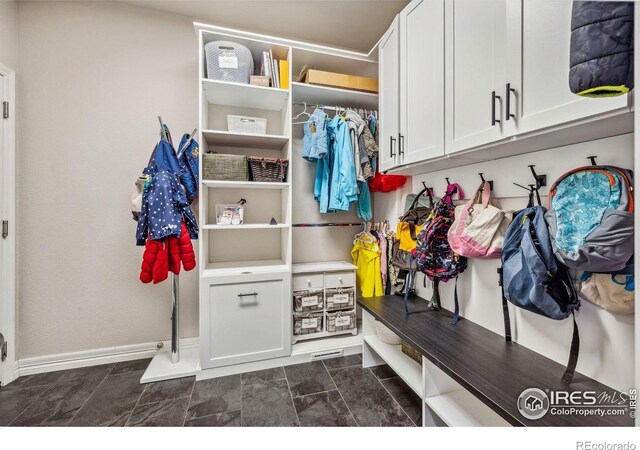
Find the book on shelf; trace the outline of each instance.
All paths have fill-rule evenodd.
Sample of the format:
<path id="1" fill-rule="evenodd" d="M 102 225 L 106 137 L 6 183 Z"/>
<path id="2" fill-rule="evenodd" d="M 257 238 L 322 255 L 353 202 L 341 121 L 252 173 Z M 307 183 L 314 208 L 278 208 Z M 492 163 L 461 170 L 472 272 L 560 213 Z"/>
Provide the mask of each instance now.
<path id="1" fill-rule="evenodd" d="M 263 50 L 262 57 L 260 75 L 268 77 L 273 82 L 273 67 L 271 59 L 270 52 L 264 51 Z"/>
<path id="2" fill-rule="evenodd" d="M 274 59 L 274 76 L 275 80 L 274 85 L 275 88 L 280 88 L 279 66 L 279 61 L 276 59 Z"/>
<path id="3" fill-rule="evenodd" d="M 281 89 L 289 89 L 289 69 L 288 60 L 280 60 L 279 63 L 279 69 L 280 85 Z"/>

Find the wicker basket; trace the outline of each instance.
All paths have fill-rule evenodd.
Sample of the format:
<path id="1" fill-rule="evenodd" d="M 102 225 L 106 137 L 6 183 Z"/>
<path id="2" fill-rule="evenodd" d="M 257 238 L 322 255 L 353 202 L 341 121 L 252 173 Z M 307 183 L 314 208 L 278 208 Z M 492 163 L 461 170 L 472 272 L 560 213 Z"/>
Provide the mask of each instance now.
<path id="1" fill-rule="evenodd" d="M 404 341 L 402 341 L 402 352 L 406 355 L 408 356 L 419 364 L 422 365 L 422 357 L 421 353 L 420 353 L 407 343 Z"/>
<path id="2" fill-rule="evenodd" d="M 286 181 L 286 178 L 289 161 L 287 159 L 269 158 L 256 157 L 250 156 L 248 160 L 251 173 L 251 178 L 253 181 L 266 182 L 282 182 Z"/>
<path id="3" fill-rule="evenodd" d="M 247 157 L 243 155 L 220 154 L 214 153 L 203 153 L 203 179 L 207 180 L 226 181 L 248 181 L 248 174 Z"/>
<path id="4" fill-rule="evenodd" d="M 324 297 L 323 292 L 320 288 L 319 290 L 306 290 L 293 292 L 294 308 L 294 312 L 299 312 L 322 311 L 324 307 Z"/>
<path id="5" fill-rule="evenodd" d="M 304 335 L 318 333 L 322 332 L 323 328 L 323 312 L 317 313 L 312 313 L 297 315 L 293 315 L 294 327 L 293 335 Z"/>
<path id="6" fill-rule="evenodd" d="M 347 311 L 327 312 L 327 332 L 336 332 L 352 330 L 356 328 L 356 310 Z"/>
<path id="7" fill-rule="evenodd" d="M 379 339 L 384 343 L 391 345 L 402 345 L 402 339 L 394 333 L 381 322 L 377 320 L 375 322 L 375 327 L 376 333 Z"/>
<path id="8" fill-rule="evenodd" d="M 355 288 L 327 288 L 325 291 L 325 295 L 327 307 L 328 310 L 353 308 L 355 305 Z"/>

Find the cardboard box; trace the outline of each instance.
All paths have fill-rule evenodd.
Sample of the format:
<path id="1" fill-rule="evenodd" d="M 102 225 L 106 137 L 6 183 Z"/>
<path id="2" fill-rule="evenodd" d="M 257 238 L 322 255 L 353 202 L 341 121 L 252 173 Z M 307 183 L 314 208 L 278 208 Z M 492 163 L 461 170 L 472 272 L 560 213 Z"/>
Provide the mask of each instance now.
<path id="1" fill-rule="evenodd" d="M 322 71 L 313 69 L 309 69 L 305 76 L 304 82 L 310 84 L 347 89 L 374 93 L 378 93 L 378 80 L 376 79 L 358 76 Z"/>
<path id="2" fill-rule="evenodd" d="M 271 81 L 270 77 L 266 76 L 262 76 L 252 75 L 250 78 L 250 84 L 253 85 L 261 86 L 266 87 L 270 87 L 271 83 Z"/>

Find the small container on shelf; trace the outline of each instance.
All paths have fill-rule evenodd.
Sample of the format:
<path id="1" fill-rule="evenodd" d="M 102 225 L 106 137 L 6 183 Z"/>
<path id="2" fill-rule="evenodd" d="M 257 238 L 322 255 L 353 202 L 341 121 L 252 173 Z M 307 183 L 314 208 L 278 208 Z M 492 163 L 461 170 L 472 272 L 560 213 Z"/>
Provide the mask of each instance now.
<path id="1" fill-rule="evenodd" d="M 324 299 L 323 292 L 320 288 L 316 290 L 305 290 L 293 292 L 294 308 L 294 312 L 298 313 L 301 312 L 307 312 L 322 311 L 324 307 Z"/>
<path id="2" fill-rule="evenodd" d="M 287 172 L 289 163 L 288 159 L 271 158 L 250 156 L 247 159 L 249 164 L 252 181 L 267 182 L 286 182 Z"/>
<path id="3" fill-rule="evenodd" d="M 216 153 L 203 153 L 203 179 L 207 180 L 222 181 L 249 181 L 248 170 L 247 157 L 244 155 L 220 154 Z"/>
<path id="4" fill-rule="evenodd" d="M 355 290 L 352 286 L 347 288 L 327 288 L 325 291 L 326 306 L 328 310 L 342 309 L 353 308 L 355 305 Z"/>
<path id="5" fill-rule="evenodd" d="M 346 311 L 326 312 L 327 328 L 327 332 L 339 332 L 353 330 L 356 328 L 356 311 L 355 310 Z"/>
<path id="6" fill-rule="evenodd" d="M 256 134 L 266 134 L 267 122 L 267 118 L 251 117 L 247 116 L 227 115 L 228 132 Z"/>
<path id="7" fill-rule="evenodd" d="M 252 75 L 250 79 L 250 84 L 253 85 L 265 87 L 270 87 L 271 85 L 271 79 L 269 76 L 257 75 Z"/>
<path id="8" fill-rule="evenodd" d="M 239 225 L 243 224 L 243 219 L 244 207 L 240 204 L 216 204 L 216 224 L 221 225 Z"/>
<path id="9" fill-rule="evenodd" d="M 240 44 L 228 41 L 215 41 L 206 44 L 204 47 L 206 59 L 207 71 L 207 77 L 210 79 L 231 82 L 249 84 L 251 75 L 254 73 L 254 66 L 252 54 L 248 48 Z"/>
<path id="10" fill-rule="evenodd" d="M 311 313 L 296 315 L 293 316 L 294 326 L 294 335 L 306 335 L 311 334 L 318 333 L 322 332 L 323 328 L 323 315 L 322 311 L 317 313 Z"/>

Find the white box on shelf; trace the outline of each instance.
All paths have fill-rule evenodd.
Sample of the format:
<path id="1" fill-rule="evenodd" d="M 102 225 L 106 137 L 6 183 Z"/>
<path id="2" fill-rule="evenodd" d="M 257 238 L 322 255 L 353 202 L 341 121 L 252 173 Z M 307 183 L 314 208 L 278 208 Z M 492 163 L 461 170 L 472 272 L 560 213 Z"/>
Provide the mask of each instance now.
<path id="1" fill-rule="evenodd" d="M 267 122 L 267 118 L 262 118 L 243 116 L 227 115 L 228 127 L 228 132 L 234 132 L 256 134 L 266 134 Z"/>

